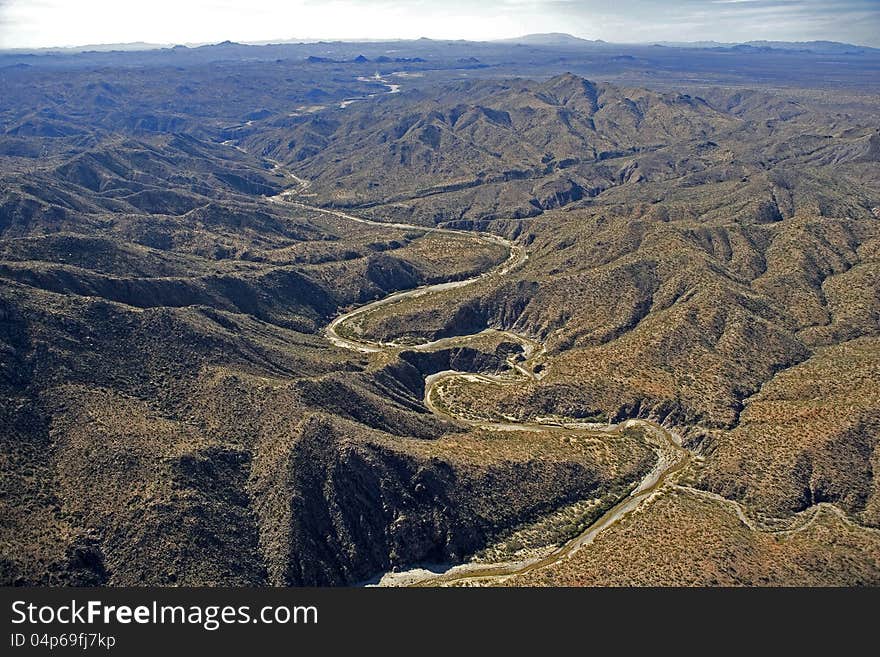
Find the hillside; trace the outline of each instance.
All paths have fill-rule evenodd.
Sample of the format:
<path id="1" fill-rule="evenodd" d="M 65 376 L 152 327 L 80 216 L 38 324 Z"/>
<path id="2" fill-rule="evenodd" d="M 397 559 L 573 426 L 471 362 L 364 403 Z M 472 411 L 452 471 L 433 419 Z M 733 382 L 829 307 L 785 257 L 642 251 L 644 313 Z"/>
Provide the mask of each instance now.
<path id="1" fill-rule="evenodd" d="M 623 156 L 661 151 L 673 142 L 681 148 L 698 145 L 720 130 L 730 131 L 739 121 L 712 108 L 703 100 L 684 95 L 666 95 L 599 85 L 566 73 L 540 84 L 529 81 L 466 82 L 431 94 L 423 93 L 356 107 L 338 119 L 330 120 L 319 116 L 275 137 L 272 133 L 247 142 L 287 162 L 315 182 L 314 190 L 322 201 L 343 207 L 373 208 L 372 213 L 437 222 L 497 214 L 517 218 L 536 215 L 540 211 L 596 195 L 641 173 L 627 170 L 618 163 Z M 451 207 L 446 214 L 438 214 L 435 209 L 445 203 Z M 403 216 L 403 203 L 412 216 Z"/>

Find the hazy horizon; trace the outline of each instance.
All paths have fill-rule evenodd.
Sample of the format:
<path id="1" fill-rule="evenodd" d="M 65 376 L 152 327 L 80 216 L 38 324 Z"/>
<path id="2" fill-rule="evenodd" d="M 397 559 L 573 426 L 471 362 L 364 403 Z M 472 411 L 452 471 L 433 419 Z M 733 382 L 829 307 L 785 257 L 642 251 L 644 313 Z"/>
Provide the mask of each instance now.
<path id="1" fill-rule="evenodd" d="M 556 32 L 619 43 L 684 42 L 808 41 L 827 40 L 880 48 L 880 2 L 876 0 L 844 0 L 832 3 L 815 0 L 676 0 L 661 3 L 648 0 L 618 0 L 612 8 L 597 0 L 487 0 L 478 6 L 459 0 L 439 4 L 428 0 L 336 0 L 332 2 L 257 0 L 248 4 L 227 0 L 155 0 L 149 3 L 102 0 L 86 0 L 74 4 L 60 0 L 0 0 L 0 49 L 59 48 L 92 45 L 140 43 L 155 45 L 218 43 L 225 40 L 256 43 L 302 40 L 385 40 L 427 38 L 486 41 L 523 36 L 527 34 Z"/>

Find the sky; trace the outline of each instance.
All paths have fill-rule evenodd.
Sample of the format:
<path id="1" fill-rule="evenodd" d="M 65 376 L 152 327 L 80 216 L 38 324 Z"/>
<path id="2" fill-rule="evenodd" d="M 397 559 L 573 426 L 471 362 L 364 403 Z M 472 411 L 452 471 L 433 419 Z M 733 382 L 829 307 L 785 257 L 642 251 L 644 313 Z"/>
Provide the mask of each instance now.
<path id="1" fill-rule="evenodd" d="M 419 38 L 489 40 L 540 32 L 564 32 L 585 38 L 627 43 L 662 41 L 832 40 L 880 47 L 880 0 L 395 0 L 0 0 L 0 48 L 28 48 L 140 42 L 164 44 L 194 44 L 229 40 L 247 42 L 298 39 Z"/>

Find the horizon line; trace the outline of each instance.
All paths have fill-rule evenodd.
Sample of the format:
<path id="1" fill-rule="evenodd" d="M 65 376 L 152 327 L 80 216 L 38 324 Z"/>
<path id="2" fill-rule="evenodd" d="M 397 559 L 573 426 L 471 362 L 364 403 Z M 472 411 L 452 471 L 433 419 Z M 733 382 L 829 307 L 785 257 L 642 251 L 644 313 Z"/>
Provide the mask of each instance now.
<path id="1" fill-rule="evenodd" d="M 665 39 L 625 42 L 595 39 L 559 32 L 548 32 L 481 40 L 476 39 L 421 37 L 344 38 L 290 37 L 275 39 L 248 40 L 238 41 L 231 39 L 224 39 L 217 41 L 193 42 L 154 42 L 142 41 L 94 43 L 29 47 L 25 46 L 9 48 L 0 47 L 1 53 L 77 50 L 81 53 L 94 51 L 88 49 L 121 47 L 132 46 L 128 50 L 132 52 L 182 48 L 194 49 L 227 44 L 257 47 L 327 43 L 343 44 L 348 43 L 386 43 L 423 41 L 476 43 L 481 44 L 511 42 L 536 36 L 558 36 L 588 43 L 629 46 L 685 47 L 700 44 L 712 44 L 719 48 L 760 43 L 797 44 L 812 44 L 823 43 L 850 46 L 871 50 L 880 50 L 878 47 L 829 39 L 816 39 L 791 41 L 778 39 L 755 39 L 747 41 L 720 42 L 712 39 L 689 41 L 672 41 Z"/>

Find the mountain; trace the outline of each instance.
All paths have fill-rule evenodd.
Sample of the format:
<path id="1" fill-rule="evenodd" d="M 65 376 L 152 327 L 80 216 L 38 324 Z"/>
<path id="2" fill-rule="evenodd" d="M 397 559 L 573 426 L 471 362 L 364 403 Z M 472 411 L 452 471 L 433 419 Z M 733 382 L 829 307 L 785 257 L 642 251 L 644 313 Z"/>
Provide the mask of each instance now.
<path id="1" fill-rule="evenodd" d="M 314 190 L 326 203 L 356 207 L 386 206 L 417 198 L 413 208 L 428 204 L 424 212 L 433 212 L 433 204 L 447 195 L 467 195 L 471 202 L 454 204 L 464 212 L 434 217 L 434 221 L 481 217 L 481 210 L 496 203 L 496 195 L 522 186 L 523 203 L 515 212 L 524 217 L 554 206 L 596 194 L 621 182 L 621 174 L 607 163 L 629 155 L 671 148 L 668 144 L 682 140 L 705 141 L 718 132 L 735 128 L 737 119 L 716 110 L 699 97 L 626 90 L 608 85 L 598 85 L 568 73 L 541 83 L 517 81 L 466 82 L 437 93 L 351 108 L 351 112 L 330 121 L 320 117 L 302 122 L 292 130 L 267 131 L 247 142 L 295 166 L 301 173 L 317 180 Z M 269 142 L 283 145 L 270 150 Z"/>
<path id="2" fill-rule="evenodd" d="M 729 103 L 744 98 L 740 94 L 716 101 L 686 94 L 666 94 L 593 83 L 569 73 L 541 82 L 513 80 L 465 82 L 423 94 L 414 93 L 356 106 L 337 116 L 307 118 L 292 128 L 269 129 L 245 141 L 251 148 L 264 150 L 315 181 L 313 190 L 324 203 L 357 208 L 376 217 L 387 216 L 427 223 L 441 223 L 535 216 L 548 209 L 593 198 L 615 188 L 631 189 L 633 183 L 669 184 L 676 179 L 726 178 L 741 166 L 759 171 L 770 161 L 797 156 L 755 123 L 756 111 L 749 116 Z M 812 139 L 797 131 L 822 131 L 798 105 L 784 102 L 772 110 L 785 119 L 775 129 L 777 137 L 803 142 L 802 157 L 830 162 L 871 157 L 871 130 L 858 131 L 836 140 Z"/>
<path id="3" fill-rule="evenodd" d="M 64 53 L 68 54 L 98 52 L 107 52 L 140 51 L 167 48 L 168 44 L 162 44 L 142 42 L 129 42 L 125 43 L 91 44 L 76 46 L 65 46 L 38 48 L 22 48 L 2 49 L 0 52 L 13 53 L 33 53 L 37 54 L 54 53 Z"/>
<path id="4" fill-rule="evenodd" d="M 558 47 L 579 46 L 584 46 L 604 44 L 605 42 L 601 40 L 591 40 L 578 37 L 565 33 L 535 33 L 513 38 L 495 40 L 494 43 L 520 44 L 524 45 Z"/>
<path id="5" fill-rule="evenodd" d="M 677 48 L 712 49 L 725 49 L 752 50 L 764 52 L 779 51 L 791 51 L 804 53 L 838 55 L 851 55 L 874 54 L 880 51 L 876 48 L 839 42 L 826 41 L 789 42 L 781 41 L 754 40 L 741 43 L 708 41 L 682 42 L 659 41 L 651 43 L 662 46 Z"/>
<path id="6" fill-rule="evenodd" d="M 843 54 L 847 55 L 870 54 L 880 53 L 880 49 L 870 47 L 830 41 L 787 42 L 777 41 L 748 41 L 745 45 L 763 48 L 770 48 L 780 50 L 804 51 L 819 54 Z"/>

